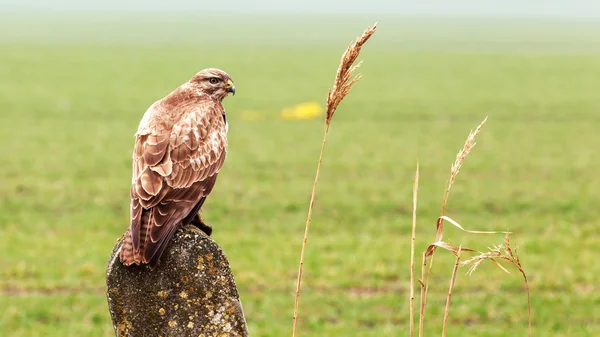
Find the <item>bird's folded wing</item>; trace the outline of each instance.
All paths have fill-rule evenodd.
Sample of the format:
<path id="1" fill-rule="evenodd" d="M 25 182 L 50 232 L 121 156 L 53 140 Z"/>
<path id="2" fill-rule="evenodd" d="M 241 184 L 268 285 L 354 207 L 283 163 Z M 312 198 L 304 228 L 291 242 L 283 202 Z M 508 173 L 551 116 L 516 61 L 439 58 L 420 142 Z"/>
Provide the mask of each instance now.
<path id="1" fill-rule="evenodd" d="M 150 258 L 172 234 L 180 221 L 191 212 L 200 199 L 211 192 L 216 175 L 223 164 L 226 154 L 227 142 L 225 125 L 222 115 L 222 107 L 209 100 L 195 105 L 193 110 L 179 115 L 178 120 L 170 124 L 168 117 L 149 118 L 148 123 L 154 123 L 143 129 L 150 131 L 145 134 L 137 133 L 134 151 L 133 177 L 131 194 L 132 198 L 132 236 L 134 249 L 144 249 L 144 255 Z M 151 211 L 147 224 L 142 219 L 142 207 Z"/>

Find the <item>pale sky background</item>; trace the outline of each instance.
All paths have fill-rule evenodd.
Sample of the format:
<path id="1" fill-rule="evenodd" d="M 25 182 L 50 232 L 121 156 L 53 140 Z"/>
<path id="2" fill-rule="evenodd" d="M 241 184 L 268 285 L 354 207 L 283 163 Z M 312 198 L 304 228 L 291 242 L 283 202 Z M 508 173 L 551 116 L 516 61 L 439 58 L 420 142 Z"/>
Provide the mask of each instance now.
<path id="1" fill-rule="evenodd" d="M 414 0 L 410 1 L 404 0 L 305 0 L 301 1 L 269 0 L 150 0 L 0 0 L 0 12 L 27 11 L 123 11 L 131 12 L 142 11 L 226 12 L 251 13 L 326 14 L 346 14 L 375 13 L 411 16 L 458 16 L 481 17 L 516 17 L 539 18 L 574 18 L 579 19 L 600 18 L 600 0 Z M 337 3 L 344 3 L 343 8 Z"/>

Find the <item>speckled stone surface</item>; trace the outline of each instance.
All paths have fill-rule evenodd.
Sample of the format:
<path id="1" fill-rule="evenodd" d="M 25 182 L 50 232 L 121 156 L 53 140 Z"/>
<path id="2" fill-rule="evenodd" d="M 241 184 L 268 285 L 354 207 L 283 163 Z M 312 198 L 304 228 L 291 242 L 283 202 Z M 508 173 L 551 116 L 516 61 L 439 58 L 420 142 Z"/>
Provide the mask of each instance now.
<path id="1" fill-rule="evenodd" d="M 167 337 L 191 336 L 195 337 L 226 336 L 248 336 L 247 327 L 235 282 L 226 257 L 218 245 L 202 231 L 192 226 L 186 226 L 175 234 L 156 268 L 151 271 L 146 265 L 125 267 L 119 260 L 119 251 L 123 239 L 118 240 L 111 255 L 107 269 L 107 295 L 110 313 L 115 331 L 117 337 L 160 336 Z"/>

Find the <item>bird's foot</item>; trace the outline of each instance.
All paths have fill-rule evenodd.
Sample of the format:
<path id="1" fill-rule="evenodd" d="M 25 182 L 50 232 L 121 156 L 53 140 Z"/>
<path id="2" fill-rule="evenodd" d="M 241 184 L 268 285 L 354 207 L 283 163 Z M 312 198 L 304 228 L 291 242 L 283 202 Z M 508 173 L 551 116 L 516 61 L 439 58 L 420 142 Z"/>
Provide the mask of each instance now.
<path id="1" fill-rule="evenodd" d="M 190 223 L 191 224 L 195 226 L 204 232 L 207 236 L 211 236 L 212 232 L 212 227 L 208 225 L 205 224 L 202 219 L 199 215 L 196 215 Z"/>

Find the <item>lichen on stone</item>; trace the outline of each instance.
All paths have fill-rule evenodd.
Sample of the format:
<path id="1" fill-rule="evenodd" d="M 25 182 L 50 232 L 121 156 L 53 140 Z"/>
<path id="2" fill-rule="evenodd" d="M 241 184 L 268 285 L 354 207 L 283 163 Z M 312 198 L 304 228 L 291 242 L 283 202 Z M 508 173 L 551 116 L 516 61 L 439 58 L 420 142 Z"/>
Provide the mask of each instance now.
<path id="1" fill-rule="evenodd" d="M 120 263 L 118 255 L 122 240 L 116 244 L 107 269 L 107 295 L 113 326 L 117 337 L 142 336 L 167 336 L 171 337 L 188 336 L 198 337 L 221 336 L 249 336 L 237 289 L 227 259 L 215 242 L 195 227 L 187 226 L 177 232 L 162 256 L 159 265 L 152 271 L 146 266 L 124 266 Z"/>

